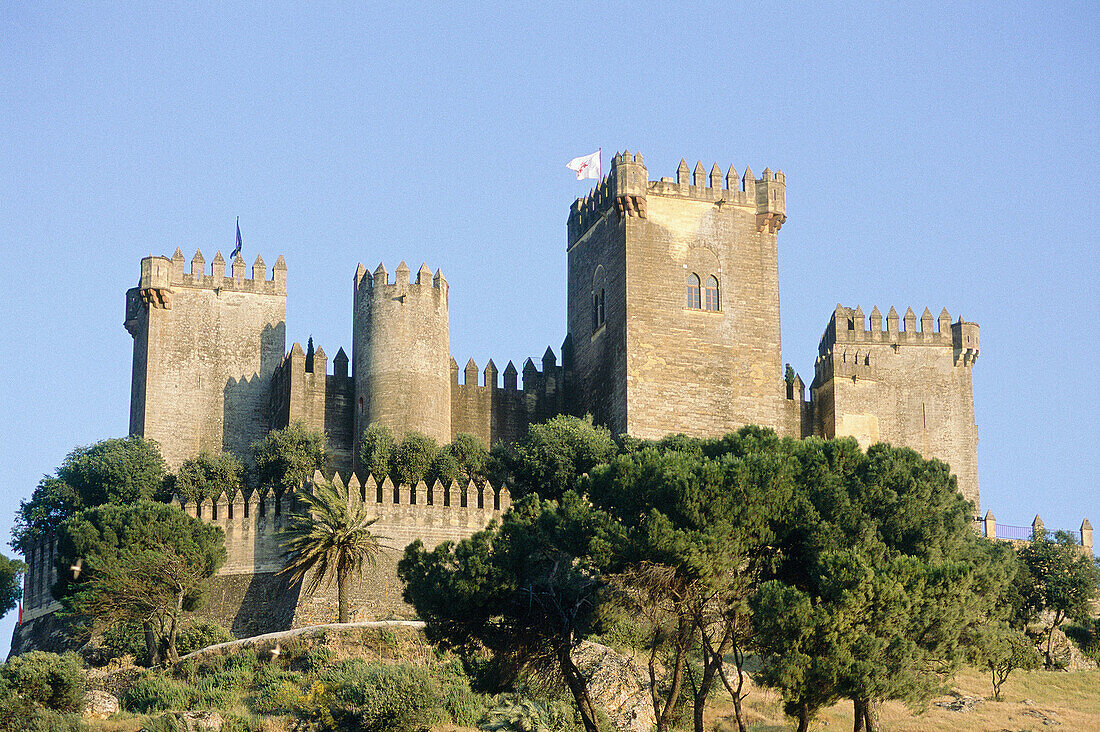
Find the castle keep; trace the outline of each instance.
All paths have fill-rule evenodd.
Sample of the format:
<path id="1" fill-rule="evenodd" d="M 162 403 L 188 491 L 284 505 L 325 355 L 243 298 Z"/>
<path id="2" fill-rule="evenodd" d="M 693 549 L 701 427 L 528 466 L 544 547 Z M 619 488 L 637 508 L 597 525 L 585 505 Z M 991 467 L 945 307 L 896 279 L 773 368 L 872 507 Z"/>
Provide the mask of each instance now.
<path id="1" fill-rule="evenodd" d="M 357 473 L 357 441 L 368 423 L 384 423 L 398 435 L 416 429 L 445 444 L 460 432 L 474 433 L 487 444 L 523 437 L 528 425 L 562 413 L 589 415 L 615 432 L 653 439 L 672 433 L 714 437 L 754 423 L 796 438 L 855 436 L 864 447 L 882 440 L 950 463 L 965 497 L 979 504 L 971 369 L 979 353 L 979 325 L 929 311 L 883 314 L 839 305 L 825 320 L 809 394 L 801 377 L 782 373 L 777 236 L 786 218 L 785 174 L 679 165 L 675 176 L 652 180 L 640 154 L 615 154 L 608 175 L 570 208 L 567 229 L 567 324 L 559 359 L 549 347 L 539 363 L 477 366 L 471 358 L 461 369 L 449 351 L 448 283 L 441 270 L 357 266 L 351 282 L 353 317 L 351 358 L 341 346 L 330 360 L 323 348 L 285 347 L 286 264 L 280 256 L 269 273 L 262 257 L 249 268 L 238 254 L 227 276 L 220 252 L 208 270 L 201 252 L 187 265 L 182 252 L 142 259 L 139 285 L 127 293 L 125 326 L 134 339 L 130 432 L 157 441 L 171 469 L 202 450 L 234 452 L 239 458 L 269 430 L 300 421 L 327 434 L 335 471 L 379 513 L 378 533 L 406 543 L 419 536 L 428 544 L 469 535 L 509 506 L 508 491 L 487 486 L 394 486 Z M 323 595 L 308 601 L 274 575 L 280 566 L 276 550 L 284 496 L 238 496 L 184 509 L 226 528 L 229 556 L 206 612 L 241 635 L 314 622 L 336 601 Z M 357 600 L 359 619 L 403 612 L 393 571 L 396 556 L 381 565 Z M 48 613 L 49 546 L 29 558 L 27 619 Z"/>
<path id="2" fill-rule="evenodd" d="M 786 218 L 785 174 L 765 169 L 761 175 L 681 163 L 675 177 L 651 180 L 640 154 L 615 154 L 608 175 L 586 196 L 573 202 L 568 219 L 567 332 L 559 359 L 549 347 L 538 365 L 528 358 L 520 371 L 509 361 L 501 373 L 492 359 L 482 370 L 470 359 L 461 370 L 449 351 L 448 283 L 441 270 L 357 266 L 352 283 L 353 328 L 350 359 L 342 347 L 330 361 L 323 349 L 308 353 L 297 343 L 285 349 L 286 263 L 279 256 L 268 279 L 262 257 L 249 269 L 238 254 L 227 277 L 220 253 L 207 274 L 202 253 L 195 253 L 188 272 L 183 253 L 143 259 L 140 285 L 127 293 L 126 326 L 135 339 L 130 432 L 158 441 L 171 468 L 201 450 L 230 451 L 243 458 L 249 445 L 270 430 L 298 420 L 327 433 L 336 469 L 346 476 L 356 470 L 357 438 L 372 421 L 390 426 L 397 435 L 416 429 L 445 444 L 461 431 L 479 436 L 487 445 L 524 436 L 527 425 L 562 413 L 589 414 L 614 432 L 655 439 L 670 433 L 704 436 L 721 435 L 746 424 L 762 424 L 790 437 L 854 435 L 865 446 L 883 439 L 949 462 L 958 477 L 962 493 L 979 504 L 971 368 L 978 355 L 978 325 L 925 310 L 919 320 L 910 308 L 902 320 L 893 307 L 887 315 L 839 306 L 826 323 L 808 396 L 801 378 L 785 379 L 781 351 L 777 235 Z"/>

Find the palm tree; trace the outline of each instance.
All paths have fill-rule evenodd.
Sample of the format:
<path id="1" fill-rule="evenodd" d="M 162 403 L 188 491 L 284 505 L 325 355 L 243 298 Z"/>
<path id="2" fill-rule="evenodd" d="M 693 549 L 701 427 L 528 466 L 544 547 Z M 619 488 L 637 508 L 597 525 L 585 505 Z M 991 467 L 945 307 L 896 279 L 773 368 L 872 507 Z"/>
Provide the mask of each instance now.
<path id="1" fill-rule="evenodd" d="M 380 540 L 387 538 L 374 535 L 369 528 L 380 518 L 368 514 L 363 503 L 350 501 L 347 487 L 339 483 L 318 482 L 315 494 L 303 491 L 296 494 L 304 509 L 301 513 L 288 514 L 289 524 L 282 546 L 287 556 L 286 565 L 278 574 L 290 573 L 291 584 L 298 584 L 312 571 L 306 594 L 313 594 L 326 580 L 330 584 L 335 579 L 338 592 L 339 623 L 350 622 L 347 592 L 348 580 L 353 572 L 361 574 L 364 563 L 375 564 L 377 556 L 385 547 Z"/>

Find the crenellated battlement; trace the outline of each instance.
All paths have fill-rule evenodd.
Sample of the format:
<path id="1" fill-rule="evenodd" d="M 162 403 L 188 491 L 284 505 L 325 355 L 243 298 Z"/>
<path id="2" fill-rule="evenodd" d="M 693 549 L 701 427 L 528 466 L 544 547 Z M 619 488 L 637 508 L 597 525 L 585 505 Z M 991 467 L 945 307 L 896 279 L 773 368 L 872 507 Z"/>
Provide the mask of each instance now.
<path id="1" fill-rule="evenodd" d="M 911 306 L 900 319 L 895 307 L 890 308 L 883 328 L 883 319 L 878 307 L 874 307 L 868 320 L 859 306 L 853 309 L 838 304 L 819 344 L 818 362 L 829 357 L 833 362 L 845 363 L 843 355 L 850 354 L 854 358 L 859 349 L 838 348 L 837 345 L 921 345 L 951 347 L 956 351 L 956 365 L 971 366 L 979 354 L 979 324 L 963 321 L 961 317 L 953 323 L 946 308 L 935 318 L 927 307 L 918 319 Z"/>
<path id="2" fill-rule="evenodd" d="M 685 160 L 681 160 L 675 178 L 666 177 L 650 182 L 641 154 L 624 151 L 613 156 L 609 172 L 588 195 L 576 199 L 571 207 L 568 226 L 570 246 L 613 210 L 621 218 L 647 218 L 647 195 L 671 196 L 715 203 L 720 206 L 727 203 L 756 209 L 758 230 L 775 234 L 785 221 L 785 174 L 781 171 L 773 172 L 766 168 L 759 180 L 748 167 L 740 177 L 732 164 L 724 175 L 716 162 L 708 172 L 699 160 L 691 171 Z"/>
<path id="3" fill-rule="evenodd" d="M 201 250 L 197 250 L 192 259 L 188 270 L 182 251 L 177 247 L 172 257 L 150 256 L 142 259 L 138 289 L 143 299 L 152 306 L 171 307 L 171 289 L 177 287 L 248 292 L 261 294 L 286 295 L 286 264 L 284 258 L 280 255 L 272 268 L 271 279 L 267 279 L 267 268 L 262 256 L 258 255 L 250 268 L 239 254 L 234 259 L 227 274 L 225 261 L 220 251 L 215 254 L 208 271 Z"/>
<path id="4" fill-rule="evenodd" d="M 421 480 L 417 485 L 395 484 L 387 477 L 379 482 L 372 475 L 362 482 L 354 473 L 345 481 L 337 472 L 330 482 L 349 489 L 349 507 L 364 505 L 379 518 L 372 528 L 379 536 L 392 537 L 401 536 L 409 530 L 455 532 L 464 536 L 481 529 L 511 507 L 511 495 L 505 486 L 497 489 L 487 482 L 480 486 L 471 481 L 464 486 L 455 481 L 446 486 L 437 480 L 430 486 Z M 313 491 L 325 478 L 318 472 L 298 489 L 277 494 L 269 490 L 254 490 L 245 497 L 244 491 L 236 491 L 232 497 L 223 493 L 213 500 L 189 501 L 174 495 L 170 503 L 189 515 L 221 528 L 225 533 L 227 560 L 219 575 L 230 575 L 280 571 L 285 563 L 280 534 L 290 526 L 290 516 L 303 510 L 297 496 L 299 491 Z M 390 547 L 398 551 L 404 549 L 403 545 Z"/>
<path id="5" fill-rule="evenodd" d="M 373 273 L 369 272 L 361 262 L 358 266 L 355 275 L 355 288 L 357 293 L 363 290 L 379 290 L 387 294 L 395 290 L 404 291 L 408 288 L 418 287 L 439 290 L 445 293 L 449 287 L 441 269 L 437 268 L 434 275 L 426 263 L 422 264 L 416 275 L 415 280 L 410 279 L 411 272 L 405 261 L 401 261 L 394 272 L 392 281 L 389 272 L 381 262 Z"/>
<path id="6" fill-rule="evenodd" d="M 541 371 L 535 364 L 534 359 L 530 358 L 526 359 L 522 372 L 523 376 L 523 387 L 519 387 L 518 372 L 512 360 L 505 366 L 503 385 L 498 382 L 498 369 L 491 358 L 482 372 L 472 357 L 461 370 L 463 381 L 459 380 L 460 368 L 453 356 L 450 360 L 452 386 L 460 386 L 512 391 L 530 391 L 534 389 L 546 387 L 547 379 L 560 378 L 564 367 L 557 365 L 557 357 L 549 346 L 541 359 L 542 367 Z"/>
<path id="7" fill-rule="evenodd" d="M 482 371 L 471 358 L 461 370 L 454 358 L 450 358 L 450 381 L 452 437 L 461 432 L 470 433 L 480 438 L 487 447 L 501 440 L 512 442 L 522 438 L 530 425 L 566 412 L 566 385 L 568 366 L 559 364 L 553 350 L 548 347 L 541 358 L 541 370 L 532 357 L 525 360 L 522 371 L 522 389 L 520 385 L 520 372 L 510 360 L 503 372 L 503 384 L 499 379 L 498 367 L 491 359 Z M 568 354 L 568 337 L 563 347 L 563 354 Z"/>

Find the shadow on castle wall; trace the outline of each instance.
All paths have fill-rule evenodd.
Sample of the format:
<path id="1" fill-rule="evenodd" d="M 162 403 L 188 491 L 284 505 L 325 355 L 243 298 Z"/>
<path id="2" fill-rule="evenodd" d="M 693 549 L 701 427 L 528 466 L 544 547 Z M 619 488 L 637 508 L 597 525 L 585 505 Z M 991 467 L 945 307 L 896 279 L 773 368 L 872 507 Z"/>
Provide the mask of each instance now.
<path id="1" fill-rule="evenodd" d="M 272 376 L 282 360 L 285 343 L 285 322 L 280 322 L 277 326 L 265 325 L 260 335 L 260 370 L 247 377 L 227 377 L 223 390 L 222 423 L 222 450 L 232 453 L 242 460 L 247 459 L 252 443 L 262 439 L 270 430 L 271 420 L 271 388 Z"/>

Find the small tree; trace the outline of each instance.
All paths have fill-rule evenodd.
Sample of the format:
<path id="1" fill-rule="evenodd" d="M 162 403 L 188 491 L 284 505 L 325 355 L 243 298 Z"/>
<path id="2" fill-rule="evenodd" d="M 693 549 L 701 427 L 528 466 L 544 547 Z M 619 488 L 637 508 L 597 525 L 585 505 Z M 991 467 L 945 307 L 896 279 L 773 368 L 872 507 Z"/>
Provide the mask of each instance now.
<path id="1" fill-rule="evenodd" d="M 411 485 L 415 486 L 419 481 L 428 477 L 439 450 L 438 445 L 434 439 L 416 431 L 409 431 L 395 448 L 391 457 L 390 477 L 397 484 Z"/>
<path id="2" fill-rule="evenodd" d="M 592 510 L 587 503 L 569 491 L 559 504 L 530 495 L 517 502 L 498 525 L 494 525 L 456 544 L 445 541 L 429 553 L 419 539 L 407 547 L 397 571 L 405 586 L 404 597 L 426 622 L 425 634 L 435 643 L 472 652 L 486 648 L 507 665 L 559 673 L 574 698 L 587 732 L 598 732 L 598 721 L 585 678 L 574 663 L 570 654 L 591 626 L 601 579 L 590 558 L 598 530 L 609 522 L 606 516 Z"/>
<path id="3" fill-rule="evenodd" d="M 324 433 L 310 430 L 301 422 L 297 422 L 283 429 L 272 431 L 261 440 L 252 445 L 252 485 L 257 488 L 267 488 L 280 492 L 294 489 L 313 476 L 315 471 L 324 469 L 326 460 L 325 451 L 325 438 Z"/>
<path id="4" fill-rule="evenodd" d="M 480 438 L 472 434 L 460 432 L 455 437 L 450 444 L 444 447 L 441 451 L 453 457 L 462 480 L 466 483 L 470 481 L 480 484 L 485 481 L 489 453 L 487 448 Z"/>
<path id="5" fill-rule="evenodd" d="M 64 713 L 80 713 L 85 695 L 85 682 L 81 660 L 77 654 L 70 652 L 61 655 L 35 650 L 13 657 L 0 666 L 0 681 L 28 702 Z M 0 719 L 0 729 L 4 723 Z"/>
<path id="6" fill-rule="evenodd" d="M 1045 663 L 1048 669 L 1055 666 L 1052 650 L 1054 632 L 1066 619 L 1085 620 L 1089 617 L 1089 602 L 1100 593 L 1100 570 L 1093 558 L 1079 551 L 1073 536 L 1059 531 L 1052 539 L 1047 533 L 1037 537 L 1018 551 L 1021 570 L 1019 577 L 1021 597 L 1032 618 L 1042 619 L 1044 613 L 1049 613 L 1049 620 L 1043 623 Z"/>
<path id="7" fill-rule="evenodd" d="M 372 422 L 363 432 L 360 439 L 359 457 L 359 468 L 361 476 L 373 475 L 378 482 L 382 482 L 390 473 L 390 467 L 395 444 L 394 435 L 388 426 Z"/>
<path id="8" fill-rule="evenodd" d="M 491 478 L 498 486 L 507 482 L 514 498 L 535 492 L 545 498 L 557 500 L 568 490 L 579 491 L 579 478 L 597 465 L 608 462 L 617 453 L 617 447 L 608 429 L 593 425 L 591 417 L 581 418 L 562 415 L 540 424 L 531 425 L 526 437 L 513 447 L 498 443 L 493 449 L 490 461 Z"/>
<path id="9" fill-rule="evenodd" d="M 166 467 L 156 443 L 137 436 L 104 440 L 91 446 L 75 448 L 58 468 L 54 477 L 44 475 L 29 500 L 22 501 L 18 511 L 11 546 L 26 554 L 29 550 L 31 541 L 40 537 L 53 535 L 64 520 L 77 511 L 109 503 L 131 503 L 137 500 L 163 498 Z"/>
<path id="10" fill-rule="evenodd" d="M 229 453 L 212 453 L 204 451 L 197 456 L 184 461 L 175 476 L 171 486 L 172 490 L 188 502 L 200 502 L 205 499 L 215 500 L 223 493 L 230 498 L 239 490 L 243 467 L 236 457 Z"/>
<path id="11" fill-rule="evenodd" d="M 713 686 L 723 683 L 733 696 L 739 729 L 746 727 L 741 711 L 744 683 L 744 656 L 751 626 L 748 620 L 748 599 L 757 589 L 762 569 L 774 560 L 770 522 L 792 494 L 792 470 L 775 434 L 746 429 L 713 445 L 679 435 L 640 446 L 593 470 L 588 485 L 590 500 L 623 525 L 624 541 L 611 544 L 610 561 L 604 570 L 613 573 L 619 601 L 631 608 L 649 634 L 650 670 L 655 718 L 660 731 L 672 726 L 682 689 L 690 686 L 696 732 L 704 730 L 704 710 Z M 663 685 L 656 682 L 658 654 L 664 652 L 669 677 Z M 725 676 L 726 656 L 732 655 L 738 674 L 736 685 Z M 696 656 L 702 656 L 698 672 L 693 665 Z"/>
<path id="12" fill-rule="evenodd" d="M 971 653 L 970 660 L 977 666 L 986 668 L 990 671 L 995 701 L 1002 701 L 1001 687 L 1013 670 L 1018 669 L 1030 670 L 1038 667 L 1040 663 L 1039 653 L 1029 637 L 1022 631 L 1012 628 L 1002 620 L 985 624 L 975 628 L 969 642 Z"/>
<path id="13" fill-rule="evenodd" d="M 71 615 L 91 619 L 93 630 L 102 630 L 123 622 L 142 623 L 151 664 L 173 664 L 178 658 L 176 640 L 181 616 L 200 608 L 209 580 L 226 560 L 223 531 L 166 504 L 145 500 L 126 506 L 109 504 L 77 513 L 62 524 L 58 537 L 58 568 L 61 579 L 55 591 Z"/>
<path id="14" fill-rule="evenodd" d="M 368 514 L 363 502 L 352 502 L 347 486 L 325 482 L 316 486 L 316 493 L 300 492 L 295 494 L 304 509 L 289 515 L 290 525 L 285 533 L 282 546 L 287 554 L 286 566 L 279 573 L 290 573 L 291 583 L 301 583 L 308 573 L 313 573 L 306 589 L 308 594 L 313 594 L 323 583 L 335 580 L 338 593 L 338 623 L 350 622 L 350 611 L 348 597 L 348 584 L 352 574 L 361 574 L 364 564 L 374 564 L 383 547 L 380 541 L 383 537 L 375 536 L 369 529 L 379 518 Z"/>
<path id="15" fill-rule="evenodd" d="M 16 607 L 22 595 L 22 579 L 26 570 L 26 564 L 20 560 L 7 558 L 0 554 L 0 617 Z"/>
<path id="16" fill-rule="evenodd" d="M 448 486 L 457 481 L 464 485 L 468 484 L 468 479 L 461 469 L 456 457 L 444 447 L 436 453 L 429 470 L 424 479 L 427 484 L 432 485 L 438 480 L 443 486 Z"/>

